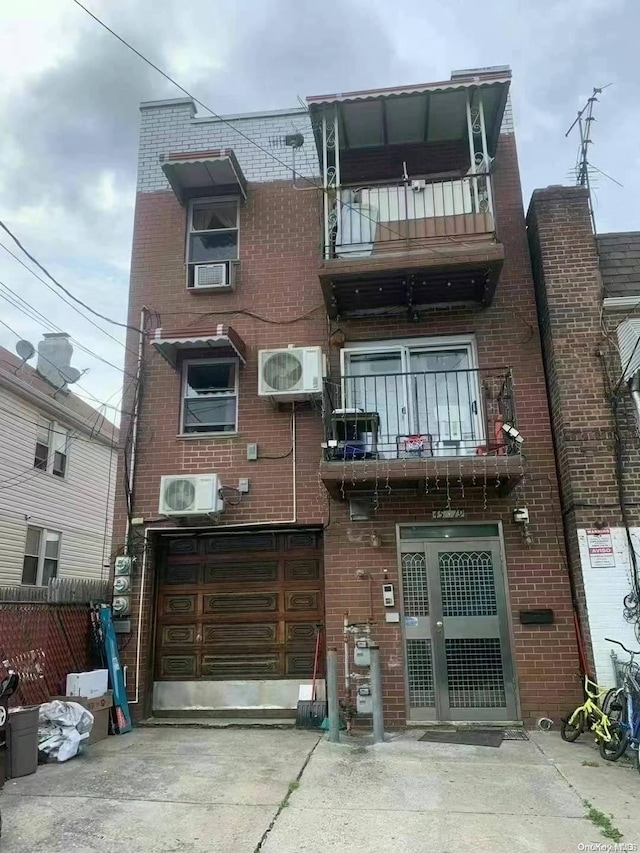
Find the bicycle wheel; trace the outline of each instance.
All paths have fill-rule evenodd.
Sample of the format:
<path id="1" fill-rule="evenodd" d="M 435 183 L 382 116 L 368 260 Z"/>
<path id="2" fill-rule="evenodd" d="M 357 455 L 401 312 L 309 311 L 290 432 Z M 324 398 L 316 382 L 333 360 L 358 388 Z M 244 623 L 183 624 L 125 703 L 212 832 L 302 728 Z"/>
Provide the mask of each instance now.
<path id="1" fill-rule="evenodd" d="M 599 747 L 600 754 L 603 759 L 609 761 L 616 761 L 625 753 L 629 739 L 629 730 L 627 726 L 616 722 L 611 722 L 609 728 L 611 736 L 611 741 L 600 740 Z"/>
<path id="2" fill-rule="evenodd" d="M 626 703 L 626 697 L 622 688 L 611 688 L 605 695 L 601 705 L 602 712 L 613 722 L 621 722 L 625 721 Z"/>
<path id="3" fill-rule="evenodd" d="M 581 708 L 576 711 L 571 712 L 562 720 L 561 725 L 560 732 L 562 739 L 568 742 L 573 742 L 577 740 L 580 735 L 584 730 L 585 724 L 585 711 Z"/>

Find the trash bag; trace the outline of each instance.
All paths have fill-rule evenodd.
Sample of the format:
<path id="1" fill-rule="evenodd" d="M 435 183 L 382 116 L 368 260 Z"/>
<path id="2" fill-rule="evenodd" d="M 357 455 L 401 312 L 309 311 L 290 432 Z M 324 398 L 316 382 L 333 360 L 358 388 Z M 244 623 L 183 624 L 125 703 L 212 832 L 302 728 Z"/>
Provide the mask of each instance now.
<path id="1" fill-rule="evenodd" d="M 39 717 L 39 751 L 44 753 L 51 759 L 63 762 L 73 757 L 80 751 L 81 743 L 89 737 L 94 720 L 93 715 L 79 703 L 55 700 L 40 706 Z"/>

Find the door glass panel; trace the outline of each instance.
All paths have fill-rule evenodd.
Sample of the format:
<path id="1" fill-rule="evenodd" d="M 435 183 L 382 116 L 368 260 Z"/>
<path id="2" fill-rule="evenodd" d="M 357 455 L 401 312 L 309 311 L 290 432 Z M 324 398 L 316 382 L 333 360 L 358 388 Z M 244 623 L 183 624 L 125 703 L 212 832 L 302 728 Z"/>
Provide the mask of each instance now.
<path id="1" fill-rule="evenodd" d="M 400 539 L 466 539 L 484 537 L 499 537 L 499 525 L 490 524 L 448 525 L 413 525 L 400 528 Z"/>
<path id="2" fill-rule="evenodd" d="M 426 558 L 424 552 L 402 553 L 403 602 L 405 616 L 429 616 Z"/>
<path id="3" fill-rule="evenodd" d="M 375 353 L 368 353 L 349 354 L 345 380 L 345 402 L 347 407 L 356 408 L 368 413 L 378 412 L 380 420 L 378 442 L 378 456 L 397 456 L 397 436 L 407 434 L 408 428 L 406 389 L 406 378 L 403 373 L 401 352 Z"/>
<path id="4" fill-rule="evenodd" d="M 431 641 L 427 639 L 407 639 L 406 644 L 407 668 L 410 706 L 415 708 L 435 706 L 435 692 Z"/>
<path id="5" fill-rule="evenodd" d="M 476 374 L 469 371 L 469 352 L 466 347 L 455 350 L 411 352 L 409 361 L 411 373 L 413 416 L 413 431 L 417 434 L 431 434 L 435 455 L 456 455 L 474 453 L 479 441 L 476 413 L 477 407 Z"/>
<path id="6" fill-rule="evenodd" d="M 439 554 L 439 566 L 443 616 L 457 617 L 462 616 L 492 616 L 497 614 L 497 606 L 492 557 L 491 551 L 450 551 Z"/>
<path id="7" fill-rule="evenodd" d="M 506 704 L 500 638 L 451 639 L 445 639 L 445 648 L 450 708 L 503 708 Z"/>

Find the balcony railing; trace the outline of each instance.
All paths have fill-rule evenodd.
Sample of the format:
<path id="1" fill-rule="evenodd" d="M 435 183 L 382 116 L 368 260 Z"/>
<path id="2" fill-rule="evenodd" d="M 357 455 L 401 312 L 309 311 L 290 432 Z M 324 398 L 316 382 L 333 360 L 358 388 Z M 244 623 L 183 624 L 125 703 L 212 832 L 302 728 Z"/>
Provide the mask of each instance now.
<path id="1" fill-rule="evenodd" d="M 479 174 L 453 180 L 421 179 L 394 185 L 376 185 L 336 189 L 334 204 L 329 214 L 325 239 L 325 258 L 366 257 L 386 252 L 409 251 L 427 247 L 436 238 L 489 234 L 494 232 L 493 198 L 490 174 Z"/>
<path id="2" fill-rule="evenodd" d="M 341 381 L 326 380 L 324 397 L 325 455 L 326 460 L 405 459 L 483 455 L 506 455 L 519 452 L 503 428 L 505 424 L 516 427 L 511 370 L 503 368 L 492 369 L 421 372 L 395 374 L 345 375 Z"/>

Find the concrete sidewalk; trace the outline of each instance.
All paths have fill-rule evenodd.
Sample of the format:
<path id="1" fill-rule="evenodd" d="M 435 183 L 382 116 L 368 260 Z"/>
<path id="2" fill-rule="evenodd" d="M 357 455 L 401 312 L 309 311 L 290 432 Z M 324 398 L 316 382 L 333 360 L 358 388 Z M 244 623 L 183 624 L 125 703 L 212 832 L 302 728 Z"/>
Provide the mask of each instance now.
<path id="1" fill-rule="evenodd" d="M 4 823 L 2 853 L 88 851 L 127 853 L 189 851 L 220 853 L 336 853 L 356 848 L 359 853 L 452 853 L 457 850 L 503 853 L 578 853 L 580 845 L 612 843 L 588 817 L 584 799 L 606 814 L 613 813 L 612 824 L 623 833 L 621 844 L 640 844 L 640 819 L 637 808 L 640 776 L 633 766 L 603 763 L 588 737 L 572 745 L 563 743 L 557 734 L 532 733 L 530 741 L 507 741 L 496 748 L 418 742 L 419 732 L 411 731 L 369 749 L 354 743 L 332 745 L 310 732 L 270 730 L 154 728 L 103 741 L 67 764 L 42 766 L 34 776 L 7 782 L 0 798 Z"/>

